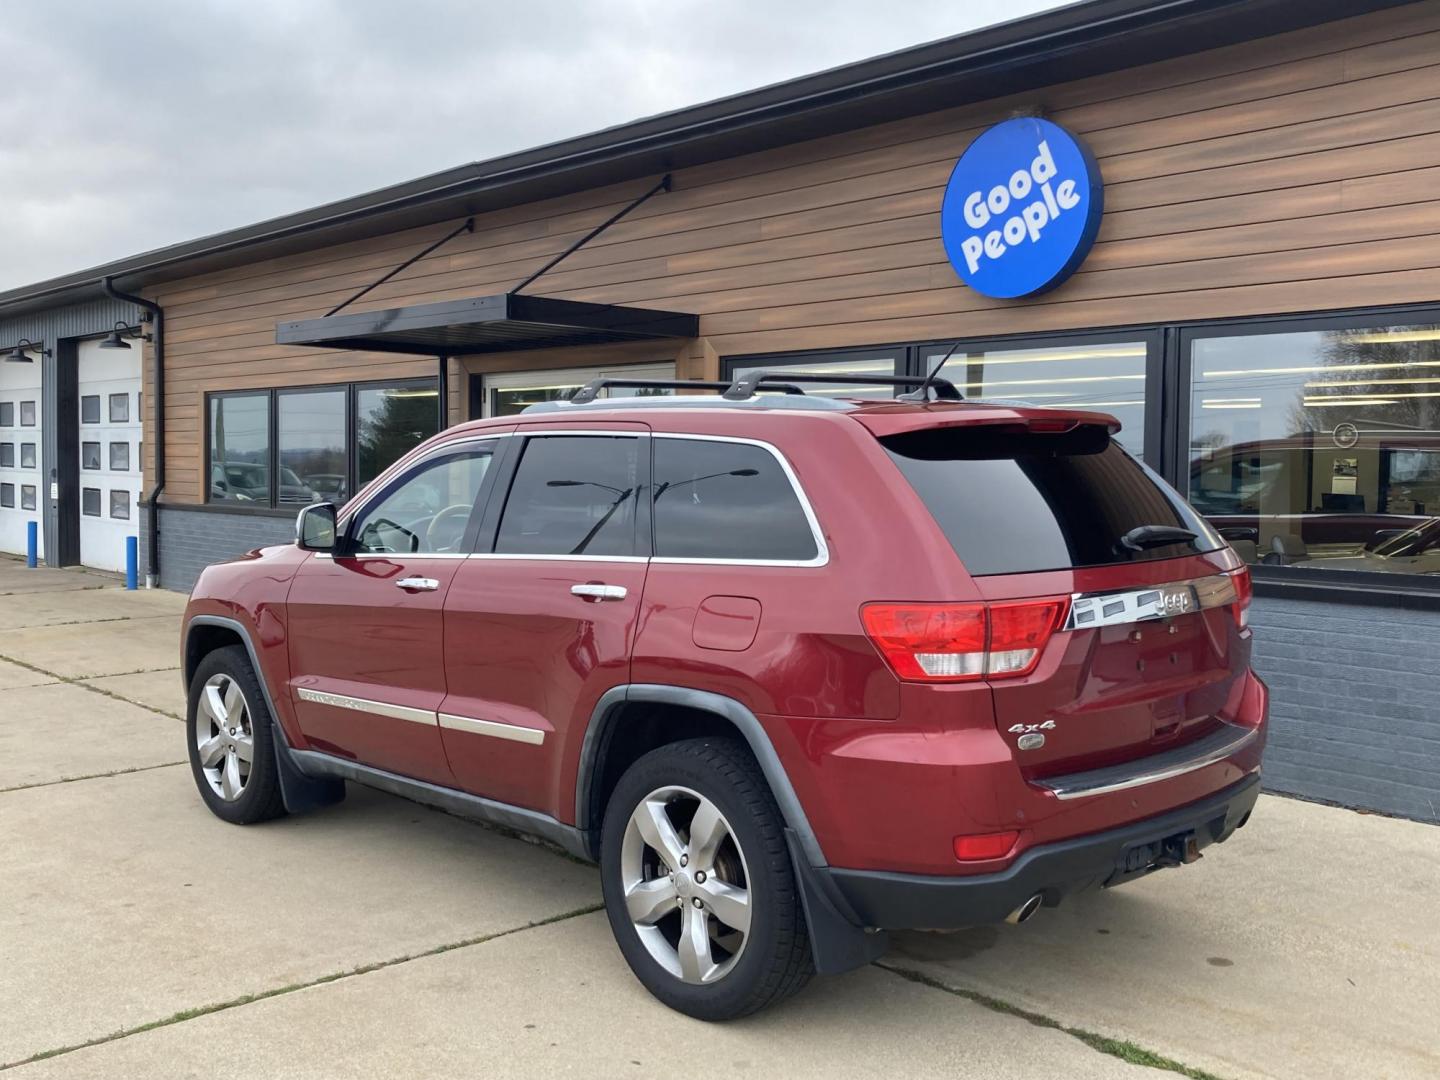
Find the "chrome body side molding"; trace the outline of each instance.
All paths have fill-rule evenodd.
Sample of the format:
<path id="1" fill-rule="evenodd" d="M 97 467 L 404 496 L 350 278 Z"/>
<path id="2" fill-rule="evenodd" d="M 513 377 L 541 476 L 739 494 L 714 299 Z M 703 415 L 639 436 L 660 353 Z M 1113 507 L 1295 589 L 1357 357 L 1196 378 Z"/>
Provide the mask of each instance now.
<path id="1" fill-rule="evenodd" d="M 440 712 L 438 716 L 439 727 L 466 733 L 486 736 L 535 745 L 544 744 L 546 732 L 540 729 L 483 720 Z"/>
<path id="2" fill-rule="evenodd" d="M 400 720 L 429 725 L 434 725 L 438 722 L 434 711 L 321 691 L 303 687 L 295 687 L 296 695 L 303 700 L 342 709 L 368 713 Z"/>

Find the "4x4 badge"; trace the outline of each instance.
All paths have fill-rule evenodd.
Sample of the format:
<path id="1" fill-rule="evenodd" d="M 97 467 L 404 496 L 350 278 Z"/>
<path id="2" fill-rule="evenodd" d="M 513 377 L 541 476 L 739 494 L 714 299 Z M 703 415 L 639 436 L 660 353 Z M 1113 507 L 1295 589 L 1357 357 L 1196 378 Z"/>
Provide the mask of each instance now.
<path id="1" fill-rule="evenodd" d="M 1022 734 L 1055 729 L 1057 724 L 1052 720 L 1047 720 L 1043 722 L 1035 724 L 1014 724 L 1007 730 L 1011 733 Z"/>
<path id="2" fill-rule="evenodd" d="M 1029 750 L 1038 749 L 1044 746 L 1046 741 L 1045 735 L 1041 732 L 1055 729 L 1057 724 L 1052 720 L 1046 720 L 1040 723 L 1032 724 L 1020 723 L 1013 725 L 1008 729 L 1010 733 L 1019 735 L 1016 746 L 1021 750 Z"/>

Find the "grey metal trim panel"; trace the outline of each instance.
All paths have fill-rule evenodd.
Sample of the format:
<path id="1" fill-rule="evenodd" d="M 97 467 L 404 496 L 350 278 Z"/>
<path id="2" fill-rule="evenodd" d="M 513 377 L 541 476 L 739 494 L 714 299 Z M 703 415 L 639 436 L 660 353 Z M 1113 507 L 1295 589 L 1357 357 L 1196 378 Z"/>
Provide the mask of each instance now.
<path id="1" fill-rule="evenodd" d="M 540 729 L 483 720 L 441 712 L 438 716 L 439 727 L 446 729 L 535 745 L 542 745 L 545 739 L 546 732 Z"/>
<path id="2" fill-rule="evenodd" d="M 1051 790 L 1060 800 L 1069 800 L 1127 790 L 1183 775 L 1222 761 L 1236 753 L 1259 737 L 1259 729 L 1224 723 L 1221 729 L 1195 742 L 1155 755 L 1121 765 L 1060 776 L 1032 782 L 1037 786 Z"/>
<path id="3" fill-rule="evenodd" d="M 385 702 L 300 687 L 296 687 L 295 692 L 300 699 L 318 704 L 431 726 L 437 725 L 436 711 L 403 706 Z"/>
<path id="4" fill-rule="evenodd" d="M 407 777 L 312 750 L 291 749 L 289 753 L 292 760 L 303 773 L 313 778 L 337 777 L 442 809 L 453 814 L 494 824 L 546 839 L 579 858 L 589 860 L 580 830 L 537 811 L 504 803 Z"/>
<path id="5" fill-rule="evenodd" d="M 628 700 L 674 704 L 709 712 L 729 720 L 740 732 L 755 755 L 776 799 L 786 824 L 792 829 L 810 864 L 819 868 L 827 865 L 824 854 L 789 778 L 767 734 L 757 717 L 738 701 L 721 695 L 689 688 L 657 684 L 627 684 L 611 688 L 597 702 L 583 740 L 576 784 L 576 822 L 582 833 L 591 827 L 587 819 L 596 754 L 610 713 Z"/>

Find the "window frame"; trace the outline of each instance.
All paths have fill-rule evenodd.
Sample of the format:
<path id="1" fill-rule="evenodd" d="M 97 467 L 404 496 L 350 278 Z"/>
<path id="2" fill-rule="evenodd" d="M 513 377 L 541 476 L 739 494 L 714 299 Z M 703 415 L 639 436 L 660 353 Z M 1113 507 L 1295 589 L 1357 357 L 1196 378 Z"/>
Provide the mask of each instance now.
<path id="1" fill-rule="evenodd" d="M 820 567 L 829 564 L 829 551 L 824 534 L 809 498 L 785 455 L 771 443 L 752 438 L 671 432 L 651 432 L 649 477 L 652 482 L 655 475 L 654 457 L 660 440 L 715 442 L 752 446 L 769 453 L 785 476 L 807 522 L 815 545 L 816 554 L 808 559 L 742 559 L 715 557 L 662 556 L 655 554 L 655 516 L 652 508 L 648 515 L 650 519 L 650 561 L 658 564 L 793 567 Z M 645 504 L 653 508 L 653 496 Z"/>
<path id="2" fill-rule="evenodd" d="M 346 512 L 361 492 L 358 483 L 358 395 L 364 389 L 387 388 L 423 388 L 440 390 L 437 376 L 417 376 L 395 379 L 379 379 L 292 386 L 207 391 L 203 398 L 203 446 L 202 499 L 198 506 L 210 510 L 265 516 L 292 517 L 302 508 L 299 504 L 283 504 L 278 501 L 280 456 L 279 439 L 279 403 L 281 395 L 344 390 L 345 482 L 352 495 L 345 505 Z M 264 504 L 250 504 L 212 499 L 210 494 L 213 442 L 212 401 L 246 396 L 266 398 L 268 490 Z M 394 465 L 408 457 L 408 453 L 384 469 L 370 483 L 383 479 Z M 436 416 L 437 431 L 425 438 L 432 438 L 442 430 Z"/>
<path id="3" fill-rule="evenodd" d="M 1196 322 L 1177 326 L 1173 416 L 1174 474 L 1165 477 L 1189 501 L 1188 451 L 1191 422 L 1193 378 L 1193 342 L 1216 337 L 1263 337 L 1268 335 L 1336 330 L 1361 330 L 1407 323 L 1440 323 L 1440 307 L 1407 305 L 1402 307 L 1358 309 L 1351 311 Z M 1251 575 L 1265 594 L 1352 602 L 1356 593 L 1370 603 L 1382 598 L 1398 606 L 1440 607 L 1440 577 L 1361 570 L 1342 570 L 1261 564 L 1250 565 Z"/>

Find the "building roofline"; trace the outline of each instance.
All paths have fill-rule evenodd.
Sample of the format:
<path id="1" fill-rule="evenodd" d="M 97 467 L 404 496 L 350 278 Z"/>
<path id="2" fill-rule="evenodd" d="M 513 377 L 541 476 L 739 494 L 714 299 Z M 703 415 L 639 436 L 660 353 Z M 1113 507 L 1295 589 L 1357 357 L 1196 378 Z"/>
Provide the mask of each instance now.
<path id="1" fill-rule="evenodd" d="M 108 276 L 130 291 L 184 273 L 199 273 L 306 248 L 341 242 L 591 188 L 907 116 L 1215 48 L 1410 2 L 1406 0 L 1088 0 L 1045 12 L 495 158 L 467 164 L 308 209 L 133 255 L 66 275 L 0 292 L 0 316 L 85 300 L 102 293 L 101 281 Z"/>

